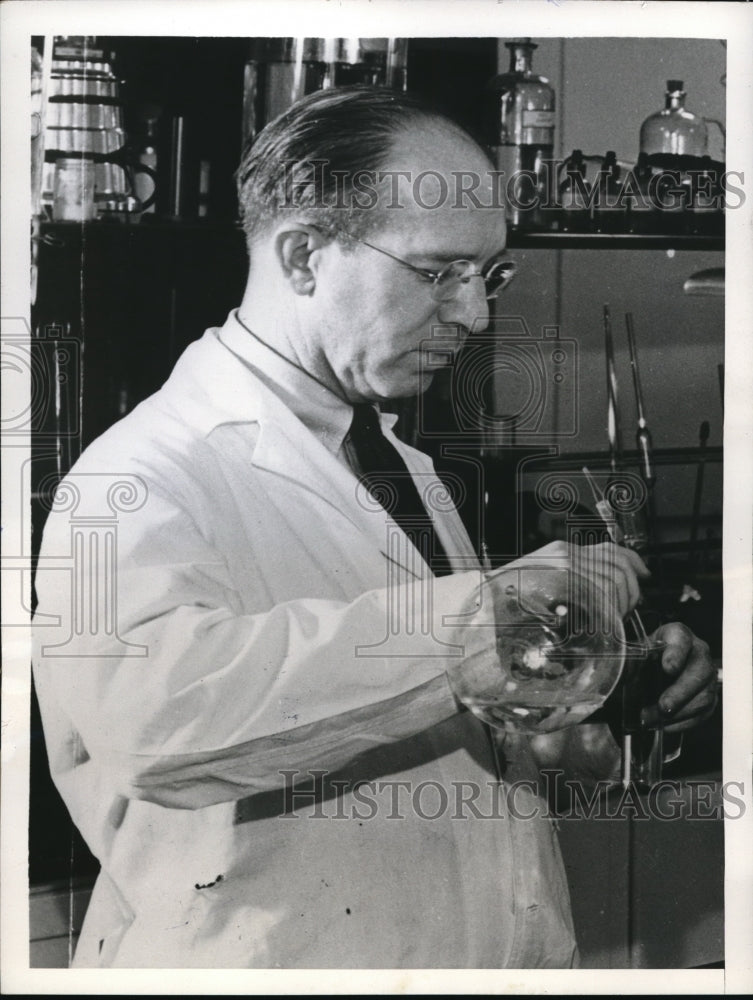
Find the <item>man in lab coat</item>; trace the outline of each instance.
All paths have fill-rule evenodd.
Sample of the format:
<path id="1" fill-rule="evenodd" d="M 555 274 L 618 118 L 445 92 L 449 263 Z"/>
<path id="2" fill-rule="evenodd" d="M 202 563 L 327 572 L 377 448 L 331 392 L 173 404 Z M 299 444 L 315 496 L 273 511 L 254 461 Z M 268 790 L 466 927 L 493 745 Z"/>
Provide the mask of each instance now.
<path id="1" fill-rule="evenodd" d="M 484 326 L 506 228 L 485 154 L 463 131 L 406 97 L 374 89 L 349 88 L 311 95 L 267 128 L 245 155 L 237 178 L 250 258 L 248 285 L 239 309 L 187 349 L 162 389 L 90 446 L 61 487 L 47 525 L 39 571 L 35 673 L 52 773 L 73 818 L 102 866 L 74 960 L 78 966 L 280 968 L 570 967 L 577 957 L 563 866 L 550 822 L 526 788 L 513 809 L 504 797 L 503 761 L 486 728 L 454 698 L 447 671 L 487 678 L 495 673 L 494 574 L 487 579 L 453 505 L 439 502 L 431 510 L 438 547 L 452 572 L 434 574 L 414 544 L 363 484 L 351 426 L 356 406 L 420 394 L 458 350 L 470 329 Z M 699 715 L 713 703 L 712 674 L 705 647 L 679 625 L 665 628 L 676 717 Z M 615 586 L 620 614 L 635 606 L 644 567 L 634 554 L 605 544 L 588 564 L 595 586 Z M 381 427 L 425 497 L 442 488 L 427 457 L 397 441 L 385 415 Z M 461 172 L 480 179 L 473 199 L 447 196 Z M 507 766 L 528 767 L 525 742 L 506 746 Z M 535 557 L 561 567 L 570 550 L 557 542 Z"/>

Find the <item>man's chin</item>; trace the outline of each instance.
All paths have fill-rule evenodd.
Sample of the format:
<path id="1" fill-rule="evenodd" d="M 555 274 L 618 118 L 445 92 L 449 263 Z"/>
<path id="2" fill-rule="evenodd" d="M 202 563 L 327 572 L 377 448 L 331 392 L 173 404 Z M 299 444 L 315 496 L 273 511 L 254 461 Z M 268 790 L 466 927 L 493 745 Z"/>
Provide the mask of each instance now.
<path id="1" fill-rule="evenodd" d="M 426 369 L 422 366 L 421 370 L 415 370 L 411 373 L 400 373 L 399 377 L 386 377 L 378 380 L 374 379 L 366 390 L 362 390 L 349 396 L 355 402 L 371 401 L 381 403 L 396 400 L 411 398 L 422 394 L 430 387 L 439 368 Z"/>
<path id="2" fill-rule="evenodd" d="M 423 368 L 409 379 L 402 380 L 392 388 L 389 394 L 384 397 L 386 399 L 397 399 L 410 398 L 423 393 L 429 388 L 433 381 L 436 374 L 439 369 L 432 369 L 428 370 Z"/>

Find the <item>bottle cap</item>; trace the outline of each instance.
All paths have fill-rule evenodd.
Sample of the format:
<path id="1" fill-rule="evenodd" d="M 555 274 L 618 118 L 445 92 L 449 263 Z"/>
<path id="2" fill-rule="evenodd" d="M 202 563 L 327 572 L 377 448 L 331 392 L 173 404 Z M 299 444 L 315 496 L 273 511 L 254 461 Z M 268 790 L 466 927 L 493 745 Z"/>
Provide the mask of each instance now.
<path id="1" fill-rule="evenodd" d="M 683 92 L 683 80 L 667 80 L 667 92 Z"/>
<path id="2" fill-rule="evenodd" d="M 511 41 L 505 42 L 505 45 L 511 52 L 518 48 L 527 47 L 532 51 L 539 47 L 536 43 L 532 42 L 531 38 L 520 38 Z"/>

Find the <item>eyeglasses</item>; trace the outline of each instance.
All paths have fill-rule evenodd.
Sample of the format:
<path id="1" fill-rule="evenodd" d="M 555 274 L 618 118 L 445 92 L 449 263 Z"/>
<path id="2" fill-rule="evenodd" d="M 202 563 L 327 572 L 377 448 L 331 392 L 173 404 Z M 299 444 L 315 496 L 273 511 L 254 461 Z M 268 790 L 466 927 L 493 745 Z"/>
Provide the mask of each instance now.
<path id="1" fill-rule="evenodd" d="M 416 267 L 398 256 L 349 233 L 341 233 L 346 237 L 354 240 L 394 260 L 432 283 L 432 295 L 436 301 L 446 301 L 452 299 L 458 292 L 460 286 L 466 284 L 474 277 L 482 277 L 486 286 L 486 300 L 492 300 L 511 282 L 516 272 L 516 265 L 499 254 L 486 264 L 482 271 L 475 270 L 472 262 L 465 260 L 452 261 L 439 271 Z"/>

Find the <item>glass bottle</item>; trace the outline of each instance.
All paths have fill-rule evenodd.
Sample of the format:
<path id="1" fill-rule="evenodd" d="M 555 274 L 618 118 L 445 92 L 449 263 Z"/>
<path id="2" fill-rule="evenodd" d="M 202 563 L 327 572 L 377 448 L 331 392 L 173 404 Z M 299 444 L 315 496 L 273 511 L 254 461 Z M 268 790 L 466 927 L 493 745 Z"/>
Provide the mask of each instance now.
<path id="1" fill-rule="evenodd" d="M 665 108 L 651 115 L 643 121 L 640 131 L 640 151 L 650 156 L 658 154 L 686 155 L 700 157 L 707 153 L 708 130 L 704 119 L 686 110 L 684 106 L 686 96 L 682 80 L 668 80 L 665 102 Z"/>
<path id="2" fill-rule="evenodd" d="M 529 38 L 504 43 L 510 51 L 510 71 L 494 78 L 489 85 L 495 101 L 495 133 L 492 142 L 498 169 L 504 172 L 502 178 L 505 186 L 508 222 L 515 228 L 535 228 L 546 224 L 546 210 L 553 207 L 552 193 L 553 151 L 555 123 L 555 93 L 548 80 L 532 72 L 532 53 L 538 47 Z"/>
<path id="3" fill-rule="evenodd" d="M 608 151 L 603 162 L 597 181 L 597 196 L 593 203 L 593 224 L 596 232 L 617 232 L 622 229 L 625 216 L 620 197 L 620 168 L 617 163 L 615 151 Z"/>
<path id="4" fill-rule="evenodd" d="M 651 180 L 652 172 L 648 162 L 648 156 L 645 152 L 641 152 L 630 178 L 633 194 L 628 203 L 628 228 L 631 233 L 646 234 L 652 232 L 656 222 L 655 218 L 656 210 L 652 200 Z"/>
<path id="5" fill-rule="evenodd" d="M 694 172 L 691 177 L 692 197 L 692 232 L 701 235 L 720 235 L 723 230 L 722 189 L 720 183 L 718 164 L 707 156 L 702 158 L 700 170 Z"/>
<path id="6" fill-rule="evenodd" d="M 142 171 L 136 173 L 134 179 L 134 193 L 140 204 L 143 205 L 152 200 L 142 212 L 149 213 L 155 213 L 154 195 L 156 186 L 155 178 L 158 166 L 157 139 L 157 132 L 158 112 L 150 110 L 144 117 L 145 129 L 145 136 L 139 148 L 137 157 L 139 164 L 149 169 L 150 173 Z"/>
<path id="7" fill-rule="evenodd" d="M 586 181 L 586 167 L 581 149 L 575 149 L 565 164 L 566 175 L 560 186 L 559 193 L 559 199 L 561 211 L 561 229 L 566 232 L 585 232 L 589 230 L 590 224 L 590 214 L 588 192 Z"/>

